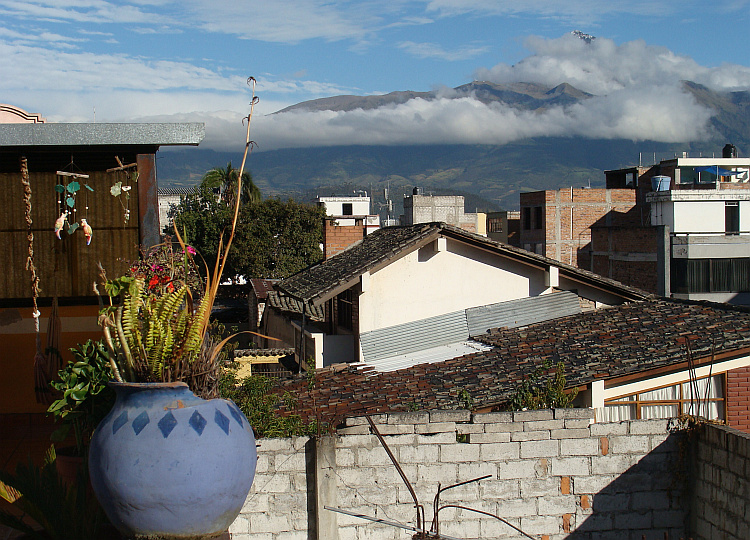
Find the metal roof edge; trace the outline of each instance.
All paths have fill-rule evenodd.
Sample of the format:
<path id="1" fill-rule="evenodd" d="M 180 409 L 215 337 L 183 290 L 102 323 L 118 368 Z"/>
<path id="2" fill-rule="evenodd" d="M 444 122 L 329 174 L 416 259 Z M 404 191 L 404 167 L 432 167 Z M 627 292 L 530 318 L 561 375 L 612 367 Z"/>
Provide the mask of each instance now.
<path id="1" fill-rule="evenodd" d="M 0 147 L 29 146 L 40 146 L 44 147 L 59 146 L 145 145 L 155 146 L 197 145 L 205 138 L 205 123 L 193 122 L 195 123 L 42 123 L 0 124 Z"/>

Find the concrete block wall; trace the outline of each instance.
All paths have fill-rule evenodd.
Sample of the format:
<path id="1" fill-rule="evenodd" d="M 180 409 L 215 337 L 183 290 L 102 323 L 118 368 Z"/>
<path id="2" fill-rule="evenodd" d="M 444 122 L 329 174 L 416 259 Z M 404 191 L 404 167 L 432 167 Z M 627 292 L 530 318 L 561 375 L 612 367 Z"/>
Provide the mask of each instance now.
<path id="1" fill-rule="evenodd" d="M 679 447 L 668 431 L 666 419 L 602 424 L 593 423 L 592 409 L 559 409 L 524 412 L 471 414 L 467 411 L 426 411 L 385 414 L 373 418 L 424 507 L 428 526 L 433 518 L 433 500 L 438 488 L 488 475 L 486 479 L 447 490 L 441 496 L 441 504 L 456 504 L 495 514 L 537 538 L 549 540 L 580 539 L 664 538 L 666 532 L 673 538 L 684 536 L 686 515 L 680 489 L 675 489 L 673 469 Z M 351 418 L 336 436 L 323 438 L 315 445 L 302 439 L 260 441 L 258 477 L 242 513 L 230 532 L 236 540 L 286 540 L 307 537 L 345 540 L 410 538 L 410 532 L 323 509 L 326 505 L 401 523 L 415 523 L 415 512 L 412 496 L 364 418 Z M 460 538 L 517 538 L 520 534 L 499 520 L 463 509 L 447 508 L 439 514 L 440 532 Z"/>
<path id="2" fill-rule="evenodd" d="M 692 472 L 692 496 L 691 529 L 692 537 L 696 540 L 744 540 L 750 538 L 750 435 L 729 427 L 709 424 L 705 424 L 696 430 L 695 466 Z"/>

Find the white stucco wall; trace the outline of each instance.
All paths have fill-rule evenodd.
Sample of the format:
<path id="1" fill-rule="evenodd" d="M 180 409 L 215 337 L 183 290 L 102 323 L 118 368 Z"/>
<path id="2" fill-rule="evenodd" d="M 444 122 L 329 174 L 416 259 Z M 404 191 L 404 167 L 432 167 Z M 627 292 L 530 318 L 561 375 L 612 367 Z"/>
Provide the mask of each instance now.
<path id="1" fill-rule="evenodd" d="M 661 194 L 651 197 L 651 225 L 666 225 L 670 227 L 670 232 L 681 233 L 689 232 L 694 233 L 719 233 L 725 231 L 725 201 L 739 201 L 740 209 L 740 230 L 746 231 L 750 229 L 750 193 L 746 191 L 726 191 L 696 190 L 692 191 L 677 191 Z"/>
<path id="2" fill-rule="evenodd" d="M 445 251 L 435 252 L 435 242 L 409 254 L 370 275 L 368 283 L 360 297 L 359 325 L 360 333 L 374 330 L 472 307 L 537 295 L 545 291 L 545 273 L 541 270 L 499 257 L 448 239 Z"/>

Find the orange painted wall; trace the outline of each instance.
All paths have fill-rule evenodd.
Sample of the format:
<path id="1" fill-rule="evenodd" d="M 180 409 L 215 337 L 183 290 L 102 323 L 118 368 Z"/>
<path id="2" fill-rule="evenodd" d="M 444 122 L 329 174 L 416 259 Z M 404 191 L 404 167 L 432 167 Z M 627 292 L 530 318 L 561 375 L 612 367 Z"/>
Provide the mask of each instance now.
<path id="1" fill-rule="evenodd" d="M 9 413 L 32 413 L 45 412 L 48 406 L 36 403 L 34 389 L 34 372 L 33 368 L 36 344 L 32 312 L 32 308 L 0 309 L 0 368 L 0 414 Z M 63 365 L 73 358 L 69 349 L 89 339 L 98 339 L 102 335 L 97 323 L 98 306 L 62 306 L 58 308 L 63 331 L 60 337 L 60 349 L 63 359 Z M 47 340 L 46 333 L 50 308 L 40 308 L 41 315 L 40 324 L 42 348 L 46 347 Z"/>

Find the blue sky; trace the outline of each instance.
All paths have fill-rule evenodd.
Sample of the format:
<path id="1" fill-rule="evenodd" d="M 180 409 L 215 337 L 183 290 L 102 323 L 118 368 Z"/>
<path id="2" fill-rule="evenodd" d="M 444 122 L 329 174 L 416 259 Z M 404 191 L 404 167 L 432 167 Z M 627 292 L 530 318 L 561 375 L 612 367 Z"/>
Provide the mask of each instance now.
<path id="1" fill-rule="evenodd" d="M 206 121 L 208 135 L 202 147 L 236 150 L 245 141 L 240 119 L 247 114 L 250 95 L 245 80 L 252 75 L 257 79 L 260 100 L 252 126 L 261 149 L 338 144 L 370 144 L 507 142 L 525 137 L 562 134 L 665 141 L 692 140 L 704 137 L 709 113 L 695 104 L 679 87 L 680 79 L 690 79 L 718 90 L 750 90 L 750 0 L 651 0 L 383 0 L 367 1 L 307 0 L 264 1 L 170 0 L 42 0 L 35 2 L 0 0 L 0 101 L 43 115 L 50 121 Z M 473 99 L 448 99 L 445 90 L 478 79 L 501 83 L 538 82 L 552 86 L 566 82 L 598 96 L 583 106 L 530 115 L 497 105 L 488 107 Z M 269 114 L 303 100 L 342 94 L 368 95 L 399 90 L 428 91 L 443 88 L 445 99 L 413 101 L 401 106 L 368 112 Z M 597 36 L 590 45 L 571 35 L 573 29 Z"/>

